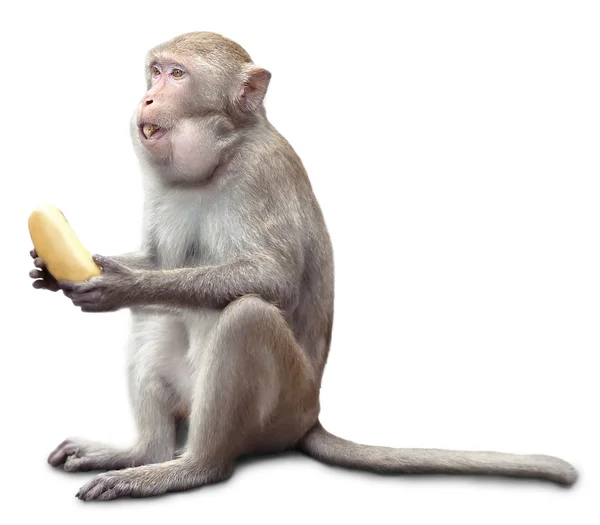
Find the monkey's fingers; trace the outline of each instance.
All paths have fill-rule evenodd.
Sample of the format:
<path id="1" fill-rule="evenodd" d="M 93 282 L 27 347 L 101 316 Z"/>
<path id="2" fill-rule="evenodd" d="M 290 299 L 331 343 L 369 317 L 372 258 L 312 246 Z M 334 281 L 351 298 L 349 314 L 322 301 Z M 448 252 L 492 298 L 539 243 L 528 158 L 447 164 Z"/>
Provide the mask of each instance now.
<path id="1" fill-rule="evenodd" d="M 35 248 L 30 251 L 30 256 L 34 259 L 36 259 L 38 257 L 36 249 Z"/>
<path id="2" fill-rule="evenodd" d="M 40 257 L 35 257 L 34 260 L 34 266 L 41 269 L 46 269 L 46 265 L 44 260 Z"/>
<path id="3" fill-rule="evenodd" d="M 55 280 L 51 280 L 44 278 L 39 278 L 34 280 L 32 284 L 33 288 L 38 289 L 43 289 L 48 290 L 54 292 L 58 291 L 58 286 Z"/>
<path id="4" fill-rule="evenodd" d="M 29 275 L 34 281 L 32 285 L 37 289 L 46 289 L 52 291 L 58 291 L 58 286 L 56 280 L 50 273 L 41 258 L 35 256 L 34 265 L 38 268 L 30 270 Z M 32 255 L 34 255 L 34 250 L 32 250 Z"/>

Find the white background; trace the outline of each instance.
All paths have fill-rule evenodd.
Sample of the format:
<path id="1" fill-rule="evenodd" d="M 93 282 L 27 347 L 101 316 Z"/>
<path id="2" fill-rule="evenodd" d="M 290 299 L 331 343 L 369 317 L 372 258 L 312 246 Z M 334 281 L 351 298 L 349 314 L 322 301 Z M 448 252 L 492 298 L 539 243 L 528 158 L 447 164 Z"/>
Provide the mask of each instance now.
<path id="1" fill-rule="evenodd" d="M 174 518 L 195 523 L 344 523 L 352 519 L 373 523 L 597 523 L 599 481 L 598 368 L 600 297 L 600 133 L 599 12 L 597 2 L 556 1 L 340 3 L 169 2 L 17 2 L 2 7 L 0 80 L 2 172 L 0 270 L 3 277 L 2 426 L 1 515 L 15 514 L 10 523 L 56 519 L 63 523 L 163 523 Z M 272 123 L 290 140 L 306 165 L 332 234 L 336 263 L 336 314 L 332 349 L 322 388 L 322 422 L 336 435 L 370 444 L 547 453 L 568 459 L 581 471 L 579 483 L 570 490 L 542 482 L 446 477 L 384 477 L 326 467 L 302 455 L 260 460 L 241 466 L 229 483 L 153 499 L 85 505 L 73 496 L 92 474 L 67 474 L 46 464 L 46 455 L 68 434 L 125 444 L 135 435 L 125 389 L 124 350 L 129 314 L 83 314 L 61 295 L 31 289 L 27 216 L 37 204 L 48 201 L 62 208 L 87 248 L 107 256 L 137 248 L 140 229 L 140 174 L 128 134 L 129 119 L 144 90 L 143 61 L 147 48 L 192 29 L 217 31 L 241 43 L 273 76 L 265 106 Z"/>

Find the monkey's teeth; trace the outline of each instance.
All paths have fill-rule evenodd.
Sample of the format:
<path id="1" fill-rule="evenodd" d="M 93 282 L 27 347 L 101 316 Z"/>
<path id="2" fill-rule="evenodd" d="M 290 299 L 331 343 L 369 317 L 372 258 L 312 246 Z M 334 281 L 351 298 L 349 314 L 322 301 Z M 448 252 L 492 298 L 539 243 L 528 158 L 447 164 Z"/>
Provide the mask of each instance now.
<path id="1" fill-rule="evenodd" d="M 145 124 L 143 127 L 143 131 L 144 135 L 146 138 L 150 138 L 159 128 L 159 127 L 152 124 Z"/>

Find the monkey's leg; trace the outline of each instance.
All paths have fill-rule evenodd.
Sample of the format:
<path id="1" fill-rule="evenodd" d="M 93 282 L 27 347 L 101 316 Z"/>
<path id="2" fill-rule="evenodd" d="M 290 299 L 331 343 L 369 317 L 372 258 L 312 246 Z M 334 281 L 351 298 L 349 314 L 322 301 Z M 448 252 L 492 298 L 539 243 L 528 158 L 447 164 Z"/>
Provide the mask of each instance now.
<path id="1" fill-rule="evenodd" d="M 101 474 L 79 490 L 78 497 L 84 500 L 98 499 L 106 500 L 124 496 L 148 496 L 189 489 L 224 480 L 232 474 L 234 461 L 241 455 L 256 452 L 277 451 L 293 447 L 316 421 L 318 409 L 318 390 L 306 357 L 297 344 L 279 310 L 256 296 L 245 296 L 233 302 L 224 309 L 203 348 L 196 347 L 192 337 L 191 350 L 201 356 L 195 386 L 187 450 L 181 457 L 161 464 L 149 465 Z"/>
<path id="2" fill-rule="evenodd" d="M 185 411 L 186 401 L 183 396 L 189 396 L 190 377 L 183 357 L 188 345 L 185 328 L 181 323 L 166 316 L 134 315 L 129 351 L 129 382 L 130 394 L 138 430 L 138 440 L 133 446 L 123 449 L 80 438 L 70 438 L 64 441 L 49 455 L 48 462 L 54 466 L 63 464 L 66 471 L 112 470 L 152 463 L 158 463 L 172 458 L 175 446 L 176 425 L 174 415 Z"/>

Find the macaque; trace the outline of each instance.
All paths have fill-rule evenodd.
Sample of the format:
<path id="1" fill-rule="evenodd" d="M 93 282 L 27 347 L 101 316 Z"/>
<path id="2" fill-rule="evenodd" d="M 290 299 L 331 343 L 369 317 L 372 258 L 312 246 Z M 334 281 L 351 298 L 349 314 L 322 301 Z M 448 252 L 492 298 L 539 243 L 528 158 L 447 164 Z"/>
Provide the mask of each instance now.
<path id="1" fill-rule="evenodd" d="M 110 500 L 125 496 L 141 497 L 186 490 L 229 478 L 239 457 L 296 449 L 325 463 L 382 473 L 424 473 L 479 474 L 547 479 L 566 486 L 575 482 L 577 473 L 569 463 L 552 456 L 422 449 L 399 449 L 357 444 L 329 434 L 319 422 L 319 390 L 331 342 L 334 304 L 334 268 L 332 247 L 324 218 L 304 168 L 293 148 L 268 120 L 263 103 L 272 74 L 253 63 L 247 52 L 235 42 L 211 32 L 183 34 L 150 50 L 146 60 L 147 89 L 131 121 L 131 136 L 144 176 L 144 229 L 139 251 L 115 257 L 93 256 L 103 274 L 84 282 L 55 281 L 34 249 L 31 253 L 37 268 L 30 272 L 34 288 L 61 291 L 84 312 L 108 312 L 129 308 L 133 320 L 128 351 L 129 390 L 138 430 L 136 442 L 124 449 L 78 438 L 65 439 L 49 456 L 48 462 L 69 472 L 103 470 L 76 494 L 81 500 Z M 190 427 L 186 448 L 176 452 L 176 431 L 182 421 Z"/>

